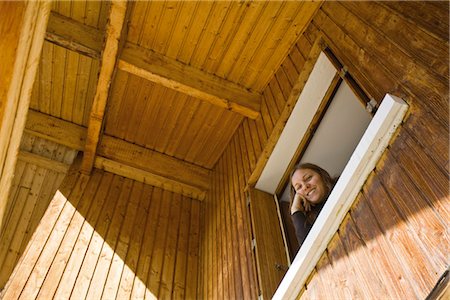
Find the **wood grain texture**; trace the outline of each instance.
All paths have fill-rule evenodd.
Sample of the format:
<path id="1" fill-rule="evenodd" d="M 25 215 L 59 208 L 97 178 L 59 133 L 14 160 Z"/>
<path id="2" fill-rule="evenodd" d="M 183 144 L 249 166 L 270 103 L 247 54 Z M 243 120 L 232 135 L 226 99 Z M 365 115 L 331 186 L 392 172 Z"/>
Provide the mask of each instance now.
<path id="1" fill-rule="evenodd" d="M 86 111 L 91 108 L 97 82 L 97 74 L 99 70 L 99 61 L 46 41 L 45 41 L 40 63 L 37 80 L 33 92 L 33 101 L 29 104 L 32 109 L 43 113 L 50 114 L 55 117 L 75 123 L 79 125 L 87 126 Z"/>
<path id="2" fill-rule="evenodd" d="M 89 296 L 120 299 L 136 294 L 140 288 L 140 296 L 164 298 L 167 293 L 171 294 L 176 290 L 187 298 L 195 298 L 198 272 L 199 208 L 198 201 L 98 170 L 94 170 L 93 175 L 89 177 L 75 173 L 69 176 L 64 184 L 63 193 L 53 199 L 26 252 L 6 288 L 4 296 L 13 298 L 37 295 L 39 297 L 70 297 Z M 181 278 L 186 283 L 175 286 L 173 278 Z M 177 248 L 184 254 L 185 260 L 177 260 L 181 256 L 175 254 Z M 184 235 L 182 240 L 179 231 L 186 230 L 192 234 Z M 169 222 L 169 215 L 180 222 Z M 146 264 L 145 272 L 139 271 Z M 154 224 L 160 229 L 154 230 Z M 178 277 L 174 270 L 178 270 Z"/>
<path id="3" fill-rule="evenodd" d="M 103 40 L 103 34 L 95 28 L 85 25 L 70 18 L 59 14 L 55 12 L 52 12 L 49 18 L 46 35 L 46 40 L 65 48 L 84 55 L 97 59 L 99 59 L 102 48 Z"/>
<path id="4" fill-rule="evenodd" d="M 256 182 L 289 115 L 323 41 L 338 58 L 368 95 L 378 101 L 388 92 L 404 98 L 411 108 L 395 141 L 369 180 L 298 297 L 303 298 L 425 298 L 445 266 L 448 219 L 448 6 L 435 2 L 245 2 L 216 2 L 155 1 L 133 3 L 126 41 L 178 66 L 201 73 L 200 78 L 217 78 L 262 95 L 259 114 L 254 120 L 120 70 L 112 83 L 105 115 L 105 140 L 119 140 L 125 150 L 116 152 L 118 147 L 100 150 L 138 167 L 159 165 L 153 172 L 175 178 L 177 170 L 183 170 L 185 184 L 193 169 L 212 169 L 211 176 L 193 176 L 205 187 L 211 187 L 203 203 L 191 198 L 161 188 L 168 182 L 163 179 L 154 187 L 98 170 L 87 180 L 71 174 L 61 186 L 61 191 L 69 201 L 59 194 L 52 201 L 29 245 L 26 241 L 46 209 L 45 200 L 51 197 L 62 179 L 56 172 L 18 161 L 11 191 L 16 199 L 7 205 L 9 226 L 0 244 L 11 246 L 12 253 L 0 248 L 1 270 L 12 270 L 12 261 L 18 261 L 17 267 L 5 289 L 5 295 L 23 295 L 61 298 L 90 296 L 121 299 L 129 297 L 165 297 L 170 294 L 187 298 L 257 298 L 261 285 L 251 244 L 253 233 L 244 189 Z M 96 59 L 65 48 L 70 38 L 81 44 L 106 28 L 110 4 L 97 1 L 55 1 L 52 11 L 71 24 L 73 31 L 58 42 L 45 42 L 36 83 L 33 88 L 27 131 L 36 135 L 23 138 L 23 151 L 37 151 L 44 159 L 27 159 L 42 164 L 51 159 L 66 163 L 69 156 L 61 146 L 47 147 L 38 137 L 49 138 L 79 150 L 83 149 L 100 65 Z M 52 115 L 54 119 L 42 122 L 36 111 Z M 86 220 L 69 204 L 71 199 L 86 216 Z M 22 216 L 30 220 L 28 224 L 17 222 Z M 178 166 L 189 164 L 188 171 Z M 161 156 L 155 163 L 148 159 Z M 178 75 L 189 76 L 177 69 Z M 94 104 L 94 110 L 104 111 Z"/>
<path id="5" fill-rule="evenodd" d="M 367 33 L 364 37 L 365 41 L 358 40 L 355 28 L 351 29 L 346 28 L 351 26 L 352 22 L 345 22 L 346 18 L 338 19 L 339 15 L 329 16 L 331 10 L 337 10 L 341 4 L 336 3 L 327 5 L 319 12 L 314 20 L 315 24 L 323 29 L 324 34 L 331 43 L 330 47 L 339 55 L 347 66 L 349 71 L 355 73 L 355 79 L 364 81 L 363 86 L 377 85 L 376 89 L 369 88 L 369 95 L 373 96 L 377 101 L 381 100 L 384 94 L 389 91 L 407 95 L 412 98 L 418 97 L 416 101 L 411 101 L 414 105 L 433 112 L 442 123 L 447 126 L 448 113 L 446 108 L 448 95 L 448 86 L 428 67 L 424 68 L 412 62 L 411 57 L 401 52 L 415 51 L 421 47 L 414 45 L 397 45 L 390 41 L 386 35 L 380 32 L 379 23 L 361 25 L 367 27 Z M 386 63 L 386 58 L 379 53 L 380 43 L 375 43 L 377 39 L 386 41 L 381 44 L 398 54 L 391 57 L 393 65 L 403 60 L 408 62 L 409 69 L 402 66 L 390 68 Z M 362 22 L 357 15 L 352 15 L 347 9 L 346 14 L 355 23 Z M 348 57 L 352 53 L 361 53 L 354 57 Z M 429 99 L 426 104 L 418 99 Z M 401 83 L 395 84 L 398 78 L 402 78 Z M 373 39 L 367 40 L 367 36 L 373 35 Z M 395 18 L 395 16 L 389 15 L 387 19 Z M 340 39 L 333 39 L 339 35 Z M 369 74 L 371 80 L 366 79 Z M 399 27 L 399 31 L 405 30 Z M 359 76 L 358 72 L 364 73 Z M 418 73 L 423 75 L 417 77 Z M 345 39 L 347 43 L 342 43 Z M 366 80 L 371 82 L 366 84 Z"/>
<path id="6" fill-rule="evenodd" d="M 2 87 L 0 91 L 1 102 L 0 109 L 0 206 L 0 227 L 2 225 L 17 158 L 17 154 L 25 125 L 27 111 L 30 105 L 32 92 L 42 48 L 46 26 L 50 12 L 50 2 L 28 3 L 24 6 L 20 4 L 6 4 L 2 6 L 5 10 L 8 17 L 4 18 L 0 24 L 0 31 L 6 36 L 0 47 L 5 50 L 5 64 L 3 65 L 5 76 L 0 83 Z M 14 21 L 15 17 L 20 19 Z"/>
<path id="7" fill-rule="evenodd" d="M 110 109 L 106 112 L 105 133 L 171 156 L 211 169 L 222 153 L 226 145 L 243 119 L 242 115 L 222 109 L 214 105 L 161 86 L 122 71 L 118 71 L 110 101 Z"/>
<path id="8" fill-rule="evenodd" d="M 101 127 L 103 122 L 104 114 L 114 70 L 118 56 L 118 44 L 121 36 L 122 28 L 125 18 L 127 6 L 127 2 L 112 2 L 111 6 L 108 26 L 106 32 L 106 40 L 102 55 L 102 62 L 101 66 L 93 104 L 91 109 L 84 151 L 84 156 L 82 166 L 82 171 L 88 174 L 90 173 L 93 167 L 98 142 L 100 137 Z"/>
<path id="9" fill-rule="evenodd" d="M 320 5 L 320 2 L 275 2 L 270 4 L 250 2 L 220 2 L 216 3 L 204 2 L 196 3 L 174 2 L 155 2 L 138 4 L 131 15 L 128 41 L 156 52 L 162 55 L 236 83 L 256 91 L 262 91 L 289 51 L 291 46 L 301 33 Z"/>
<path id="10" fill-rule="evenodd" d="M 25 130 L 25 132 L 65 146 L 77 150 L 83 150 L 86 138 L 86 128 L 51 116 L 46 114 L 29 109 Z"/>
<path id="11" fill-rule="evenodd" d="M 438 49 L 446 48 L 449 41 L 442 41 L 440 31 L 449 18 L 431 21 L 432 15 L 446 12 L 435 8 L 434 4 L 404 3 L 374 3 L 366 5 L 362 3 L 325 3 L 313 21 L 313 26 L 322 31 L 331 48 L 365 89 L 374 96 L 392 90 L 408 99 L 412 108 L 402 130 L 363 188 L 363 195 L 350 211 L 351 218 L 340 227 L 339 238 L 347 250 L 347 266 L 378 273 L 372 277 L 382 280 L 363 283 L 368 292 L 395 298 L 422 298 L 427 296 L 438 276 L 444 270 L 442 253 L 446 252 L 448 236 L 442 228 L 448 228 L 448 191 L 447 183 L 448 155 L 448 145 L 444 145 L 443 136 L 447 136 L 447 117 L 442 108 L 446 102 L 448 85 L 440 83 L 442 76 L 447 76 L 446 65 L 438 75 L 430 64 L 439 65 L 447 60 L 438 51 L 430 54 L 432 47 L 422 52 L 419 44 L 426 40 L 439 44 Z M 418 44 L 398 40 L 398 34 L 404 34 L 408 27 L 408 33 L 415 32 L 424 37 Z M 311 288 L 327 275 L 329 268 L 334 266 L 332 259 L 329 266 L 317 266 L 317 275 L 311 280 Z M 418 73 L 425 74 L 423 82 L 409 77 L 410 72 L 404 69 L 405 65 L 413 66 Z M 364 267 L 363 253 L 370 251 L 372 265 Z M 349 293 L 360 286 L 360 282 L 352 283 L 352 276 L 345 276 L 350 284 Z M 334 292 L 339 293 L 339 281 L 330 278 L 329 282 Z M 314 294 L 309 285 L 301 297 L 306 299 Z M 380 52 L 384 47 L 393 54 L 386 58 Z M 423 103 L 423 95 L 429 96 L 436 91 L 430 102 Z M 333 242 L 328 245 L 328 253 L 333 253 Z M 425 55 L 429 58 L 427 64 L 422 60 Z M 411 9 L 423 5 L 420 11 Z M 421 51 L 420 58 L 416 51 Z M 382 25 L 381 20 L 389 26 Z"/>
<path id="12" fill-rule="evenodd" d="M 146 79 L 169 88 L 176 90 L 226 109 L 242 114 L 248 117 L 255 118 L 259 115 L 260 95 L 219 77 L 211 75 L 200 70 L 163 56 L 153 51 L 137 46 L 133 44 L 127 43 L 124 48 L 118 66 L 122 70 Z"/>
<path id="13" fill-rule="evenodd" d="M 2 73 L 3 75 L 0 80 L 0 99 L 3 99 L 0 103 L 0 120 L 3 120 L 6 107 L 6 101 L 2 101 L 7 97 L 8 90 L 13 76 L 14 65 L 16 58 L 17 48 L 19 41 L 21 24 L 23 21 L 23 16 L 25 12 L 26 3 L 21 3 L 3 2 L 1 9 L 5 12 L 5 16 L 0 24 L 0 32 L 4 38 L 0 43 L 0 49 L 2 49 L 4 61 L 2 65 Z"/>
<path id="14" fill-rule="evenodd" d="M 254 263 L 251 246 L 251 235 L 245 195 L 243 191 L 245 184 L 245 179 L 238 170 L 243 171 L 242 163 L 249 164 L 246 160 L 242 159 L 243 154 L 233 138 L 230 148 L 226 149 L 223 156 L 217 164 L 212 177 L 212 186 L 204 202 L 206 219 L 202 239 L 202 248 L 201 269 L 204 274 L 203 289 L 199 292 L 208 298 L 221 297 L 229 298 L 234 296 L 255 298 L 257 294 L 256 274 L 253 267 Z"/>

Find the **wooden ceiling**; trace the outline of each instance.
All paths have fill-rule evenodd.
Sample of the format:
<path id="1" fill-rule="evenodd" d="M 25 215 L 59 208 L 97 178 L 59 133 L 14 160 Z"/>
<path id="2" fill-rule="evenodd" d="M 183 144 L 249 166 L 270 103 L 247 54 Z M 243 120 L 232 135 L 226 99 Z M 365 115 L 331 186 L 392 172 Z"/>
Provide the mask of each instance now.
<path id="1" fill-rule="evenodd" d="M 318 2 L 286 1 L 139 1 L 133 2 L 55 1 L 50 16 L 39 69 L 32 95 L 30 114 L 55 117 L 66 123 L 60 126 L 75 127 L 79 136 L 75 146 L 85 152 L 86 170 L 93 166 L 106 166 L 95 160 L 102 159 L 121 164 L 116 167 L 122 169 L 129 167 L 152 173 L 161 182 L 166 179 L 191 185 L 201 190 L 206 189 L 208 184 L 201 181 L 192 183 L 192 174 L 203 175 L 212 169 L 243 119 L 258 118 L 262 92 L 320 5 Z M 39 135 L 61 142 L 72 140 L 68 135 L 71 131 L 54 133 L 51 125 Z M 177 168 L 181 175 L 175 175 L 167 170 L 169 165 Z M 54 124 L 55 119 L 47 118 L 48 124 Z M 144 166 L 135 159 L 149 162 Z M 121 147 L 112 147 L 115 142 L 121 143 Z"/>

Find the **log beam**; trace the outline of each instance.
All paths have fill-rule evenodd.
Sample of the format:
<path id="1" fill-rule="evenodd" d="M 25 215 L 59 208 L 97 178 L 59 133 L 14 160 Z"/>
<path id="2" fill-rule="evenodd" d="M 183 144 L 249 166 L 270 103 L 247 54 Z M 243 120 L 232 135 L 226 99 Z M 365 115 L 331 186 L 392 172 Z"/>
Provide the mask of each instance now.
<path id="1" fill-rule="evenodd" d="M 25 132 L 51 141 L 79 151 L 83 150 L 85 145 L 87 129 L 85 127 L 39 112 L 30 109 L 28 113 L 25 129 Z"/>
<path id="2" fill-rule="evenodd" d="M 106 42 L 101 61 L 102 61 L 98 82 L 90 116 L 84 153 L 81 167 L 81 171 L 86 174 L 90 174 L 94 164 L 97 146 L 100 136 L 103 120 L 106 105 L 114 69 L 118 55 L 119 42 L 126 14 L 127 5 L 127 1 L 112 1 L 106 35 Z"/>
<path id="3" fill-rule="evenodd" d="M 99 156 L 97 156 L 95 160 L 95 167 L 99 169 L 141 182 L 173 192 L 184 195 L 193 199 L 204 200 L 206 196 L 206 191 L 197 187 L 161 176 L 153 173 L 112 160 Z"/>
<path id="4" fill-rule="evenodd" d="M 29 163 L 61 173 L 67 173 L 70 167 L 70 165 L 65 163 L 50 159 L 37 154 L 25 151 L 19 151 L 18 158 L 20 160 L 24 162 Z"/>
<path id="5" fill-rule="evenodd" d="M 174 180 L 200 188 L 204 190 L 208 188 L 209 184 L 209 170 L 161 153 L 127 142 L 123 140 L 106 135 L 104 135 L 98 149 L 98 155 L 137 168 L 141 169 L 166 178 L 170 180 Z"/>
<path id="6" fill-rule="evenodd" d="M 140 146 L 106 135 L 104 135 L 98 147 L 98 155 L 95 159 L 94 164 L 95 167 L 122 176 L 149 184 L 196 199 L 203 200 L 209 187 L 210 170 Z M 30 134 L 52 141 L 77 150 L 83 150 L 86 140 L 87 128 L 76 124 L 53 117 L 30 109 L 27 117 L 27 121 L 25 131 Z"/>
<path id="7" fill-rule="evenodd" d="M 99 59 L 102 50 L 103 42 L 103 33 L 98 29 L 91 27 L 59 14 L 55 12 L 51 12 L 48 23 L 47 30 L 45 37 L 46 40 L 57 45 L 84 55 L 97 59 Z"/>
<path id="8" fill-rule="evenodd" d="M 258 117 L 260 111 L 261 95 L 255 92 L 252 92 L 236 84 L 211 74 L 205 72 L 175 60 L 169 58 L 150 50 L 131 43 L 126 43 L 118 64 L 118 68 L 122 70 L 175 90 L 182 92 L 199 99 L 254 119 Z"/>

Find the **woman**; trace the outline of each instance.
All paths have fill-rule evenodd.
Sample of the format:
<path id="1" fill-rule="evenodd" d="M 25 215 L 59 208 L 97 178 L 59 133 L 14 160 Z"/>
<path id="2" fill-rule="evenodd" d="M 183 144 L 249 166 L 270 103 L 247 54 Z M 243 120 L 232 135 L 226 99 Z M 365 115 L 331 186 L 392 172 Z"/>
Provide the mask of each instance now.
<path id="1" fill-rule="evenodd" d="M 301 246 L 323 206 L 331 191 L 336 181 L 329 175 L 327 171 L 316 165 L 308 163 L 296 165 L 291 174 L 291 186 L 290 190 L 291 198 L 290 207 L 291 217 L 294 225 L 297 238 L 300 246 Z"/>

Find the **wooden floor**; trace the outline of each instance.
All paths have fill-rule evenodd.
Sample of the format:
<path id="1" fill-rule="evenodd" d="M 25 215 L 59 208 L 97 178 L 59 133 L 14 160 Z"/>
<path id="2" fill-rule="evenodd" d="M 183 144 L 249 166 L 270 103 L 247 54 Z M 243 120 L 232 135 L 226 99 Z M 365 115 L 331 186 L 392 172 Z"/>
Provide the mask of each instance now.
<path id="1" fill-rule="evenodd" d="M 3 299 L 49 299 L 53 297 L 57 299 L 93 299 L 156 298 L 195 298 L 197 283 L 200 202 L 115 175 L 96 170 L 90 177 L 71 170 L 53 198 L 40 224 L 2 293 Z"/>

